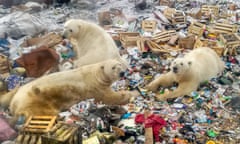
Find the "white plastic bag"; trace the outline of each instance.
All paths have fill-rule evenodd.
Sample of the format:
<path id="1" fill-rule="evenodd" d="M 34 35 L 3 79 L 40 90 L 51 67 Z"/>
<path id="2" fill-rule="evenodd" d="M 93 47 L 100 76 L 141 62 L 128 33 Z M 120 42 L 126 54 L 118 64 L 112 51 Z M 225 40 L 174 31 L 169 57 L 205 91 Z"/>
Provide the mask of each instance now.
<path id="1" fill-rule="evenodd" d="M 5 16 L 5 17 L 0 18 L 0 33 L 4 33 L 4 32 L 8 33 L 11 38 L 18 39 L 24 36 L 34 36 L 46 30 L 46 28 L 42 22 L 36 17 L 27 13 L 19 11 L 20 12 L 15 12 Z"/>

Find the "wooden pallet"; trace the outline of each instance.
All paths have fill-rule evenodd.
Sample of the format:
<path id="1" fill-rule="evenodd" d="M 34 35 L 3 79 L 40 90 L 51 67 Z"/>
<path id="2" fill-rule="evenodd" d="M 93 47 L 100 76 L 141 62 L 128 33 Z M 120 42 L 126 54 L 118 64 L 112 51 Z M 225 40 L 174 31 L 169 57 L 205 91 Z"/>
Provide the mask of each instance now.
<path id="1" fill-rule="evenodd" d="M 126 48 L 132 46 L 137 46 L 137 41 L 138 41 L 140 37 L 140 33 L 136 32 L 121 32 L 119 33 L 120 41 L 121 42 L 123 47 Z"/>
<path id="2" fill-rule="evenodd" d="M 201 11 L 203 14 L 207 14 L 208 15 L 212 13 L 214 16 L 218 16 L 219 14 L 219 6 L 209 5 L 202 5 L 201 10 Z"/>
<path id="3" fill-rule="evenodd" d="M 46 134 L 42 135 L 42 144 L 82 144 L 82 132 L 80 126 L 75 124 L 68 124 L 63 122 L 59 122 Z"/>
<path id="4" fill-rule="evenodd" d="M 168 8 L 164 10 L 164 14 L 169 21 L 174 25 L 181 24 L 185 24 L 186 22 L 186 17 L 184 12 L 183 11 L 177 10 L 173 8 Z"/>
<path id="5" fill-rule="evenodd" d="M 225 50 L 223 54 L 224 55 L 228 55 L 226 54 L 233 55 L 237 55 L 237 50 L 235 49 L 238 49 L 236 48 L 240 46 L 240 40 L 239 36 L 235 33 L 233 34 L 220 34 L 219 39 L 220 37 L 220 42 L 221 40 L 224 46 Z"/>
<path id="6" fill-rule="evenodd" d="M 163 43 L 169 41 L 171 38 L 171 36 L 176 35 L 176 31 L 174 30 L 169 30 L 171 31 L 167 31 L 159 32 L 154 35 L 153 36 L 151 39 L 153 41 L 157 43 Z"/>
<path id="7" fill-rule="evenodd" d="M 142 21 L 142 28 L 143 30 L 148 32 L 152 32 L 156 29 L 157 25 L 157 21 L 153 20 L 146 20 Z"/>
<path id="8" fill-rule="evenodd" d="M 56 120 L 57 117 L 55 116 L 31 116 L 31 118 L 30 116 L 24 125 L 23 130 L 21 130 L 25 133 L 45 133 L 49 132 L 49 131 L 53 126 L 55 124 Z"/>
<path id="9" fill-rule="evenodd" d="M 188 31 L 189 34 L 193 34 L 198 36 L 201 37 L 202 37 L 204 30 L 205 25 L 198 22 L 194 22 L 196 23 L 193 23 L 189 26 Z"/>
<path id="10" fill-rule="evenodd" d="M 238 29 L 238 26 L 233 24 L 221 23 L 215 23 L 214 27 L 213 28 L 213 32 L 220 33 L 236 33 Z"/>

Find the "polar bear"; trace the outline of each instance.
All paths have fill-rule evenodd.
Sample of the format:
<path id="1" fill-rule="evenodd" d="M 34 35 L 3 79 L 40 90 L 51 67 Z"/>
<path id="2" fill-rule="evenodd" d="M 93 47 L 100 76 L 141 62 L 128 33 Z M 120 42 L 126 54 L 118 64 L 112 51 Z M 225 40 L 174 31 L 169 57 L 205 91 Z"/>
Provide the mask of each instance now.
<path id="1" fill-rule="evenodd" d="M 27 117 L 31 115 L 57 115 L 61 111 L 70 108 L 74 104 L 80 101 L 87 99 L 94 98 L 98 102 L 102 102 L 106 104 L 126 104 L 131 99 L 138 95 L 138 91 L 113 91 L 111 87 L 110 87 L 113 82 L 119 79 L 126 69 L 126 67 L 118 61 L 114 60 L 107 60 L 102 62 L 101 62 L 66 71 L 58 72 L 43 76 L 28 83 L 20 87 L 17 91 L 8 93 L 4 96 L 0 96 L 0 101 L 10 102 L 9 108 L 11 113 L 17 118 L 18 116 L 23 115 Z M 5 96 L 12 97 L 9 101 Z"/>
<path id="2" fill-rule="evenodd" d="M 157 100 L 164 100 L 170 98 L 175 98 L 177 97 L 186 95 L 191 93 L 192 91 L 197 90 L 199 84 L 212 78 L 217 76 L 219 74 L 224 70 L 224 63 L 216 53 L 215 51 L 210 48 L 206 47 L 202 47 L 193 50 L 187 54 L 182 58 L 176 58 L 176 59 L 172 61 L 170 68 L 171 69 L 168 73 L 163 74 L 148 84 L 146 87 L 149 90 L 156 92 L 159 86 L 167 87 L 171 86 L 174 82 L 178 83 L 178 86 L 176 90 L 163 94 L 157 94 L 156 97 Z"/>
<path id="3" fill-rule="evenodd" d="M 74 64 L 74 67 L 79 67 L 81 66 L 95 63 L 109 59 L 115 59 L 127 65 L 127 62 L 121 58 L 119 51 L 114 41 L 110 35 L 102 28 L 96 24 L 86 21 L 79 19 L 71 19 L 67 21 L 66 21 L 64 25 L 63 38 L 74 40 L 76 44 L 77 58 L 77 59 Z"/>

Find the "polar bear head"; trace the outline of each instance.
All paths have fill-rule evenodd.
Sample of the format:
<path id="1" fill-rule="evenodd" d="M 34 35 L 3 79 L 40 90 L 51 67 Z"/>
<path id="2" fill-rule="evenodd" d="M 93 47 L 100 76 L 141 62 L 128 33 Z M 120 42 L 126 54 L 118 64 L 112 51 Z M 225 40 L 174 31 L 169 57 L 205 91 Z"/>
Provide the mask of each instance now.
<path id="1" fill-rule="evenodd" d="M 103 73 L 105 78 L 108 78 L 106 79 L 112 82 L 115 81 L 124 76 L 125 72 L 127 69 L 127 67 L 123 64 L 120 62 L 116 60 L 106 60 L 106 62 L 105 60 L 101 66 L 101 69 Z"/>
<path id="2" fill-rule="evenodd" d="M 78 37 L 80 32 L 81 24 L 80 20 L 75 19 L 71 19 L 67 21 L 66 21 L 64 25 L 63 35 L 62 33 L 63 38 L 68 38 L 68 39 L 72 38 L 76 38 Z"/>
<path id="3" fill-rule="evenodd" d="M 184 58 L 176 58 L 171 64 L 170 68 L 173 73 L 180 75 L 185 74 L 191 67 L 192 63 L 191 61 Z"/>

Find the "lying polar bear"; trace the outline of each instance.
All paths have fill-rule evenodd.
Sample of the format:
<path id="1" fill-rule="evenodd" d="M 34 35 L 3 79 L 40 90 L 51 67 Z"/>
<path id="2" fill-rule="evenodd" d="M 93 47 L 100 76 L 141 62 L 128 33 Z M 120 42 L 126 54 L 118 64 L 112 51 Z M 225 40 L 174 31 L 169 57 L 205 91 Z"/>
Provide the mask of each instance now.
<path id="1" fill-rule="evenodd" d="M 69 19 L 64 25 L 63 37 L 65 38 L 72 39 L 76 41 L 77 60 L 74 63 L 74 67 L 79 67 L 81 66 L 95 63 L 109 59 L 114 59 L 124 64 L 128 63 L 120 57 L 119 51 L 115 43 L 110 35 L 102 28 L 96 24 L 86 21 L 79 19 Z"/>
<path id="2" fill-rule="evenodd" d="M 175 82 L 179 83 L 177 89 L 171 92 L 159 95 L 155 95 L 158 100 L 164 100 L 168 98 L 175 98 L 181 96 L 183 96 L 189 94 L 193 91 L 197 90 L 198 87 L 200 83 L 215 77 L 224 70 L 224 63 L 219 57 L 216 53 L 215 51 L 210 48 L 204 47 L 200 48 L 198 48 L 193 50 L 187 54 L 182 58 L 176 58 L 171 64 L 171 70 L 167 73 L 162 75 L 154 80 L 149 84 L 145 87 L 149 90 L 156 92 L 160 85 L 161 86 L 166 87 L 170 86 Z"/>
<path id="3" fill-rule="evenodd" d="M 137 92 L 122 91 L 116 92 L 111 89 L 111 84 L 115 81 L 120 78 L 120 76 L 127 68 L 118 61 L 114 60 L 108 60 L 102 62 L 67 71 L 53 73 L 42 77 L 35 80 L 24 85 L 18 89 L 0 97 L 0 104 L 5 104 L 6 105 L 8 101 L 10 105 L 10 111 L 16 118 L 21 115 L 23 115 L 27 117 L 31 115 L 56 115 L 62 110 L 68 109 L 74 104 L 82 100 L 93 98 L 97 101 L 101 101 L 106 104 L 126 104 L 133 97 L 137 96 Z"/>

